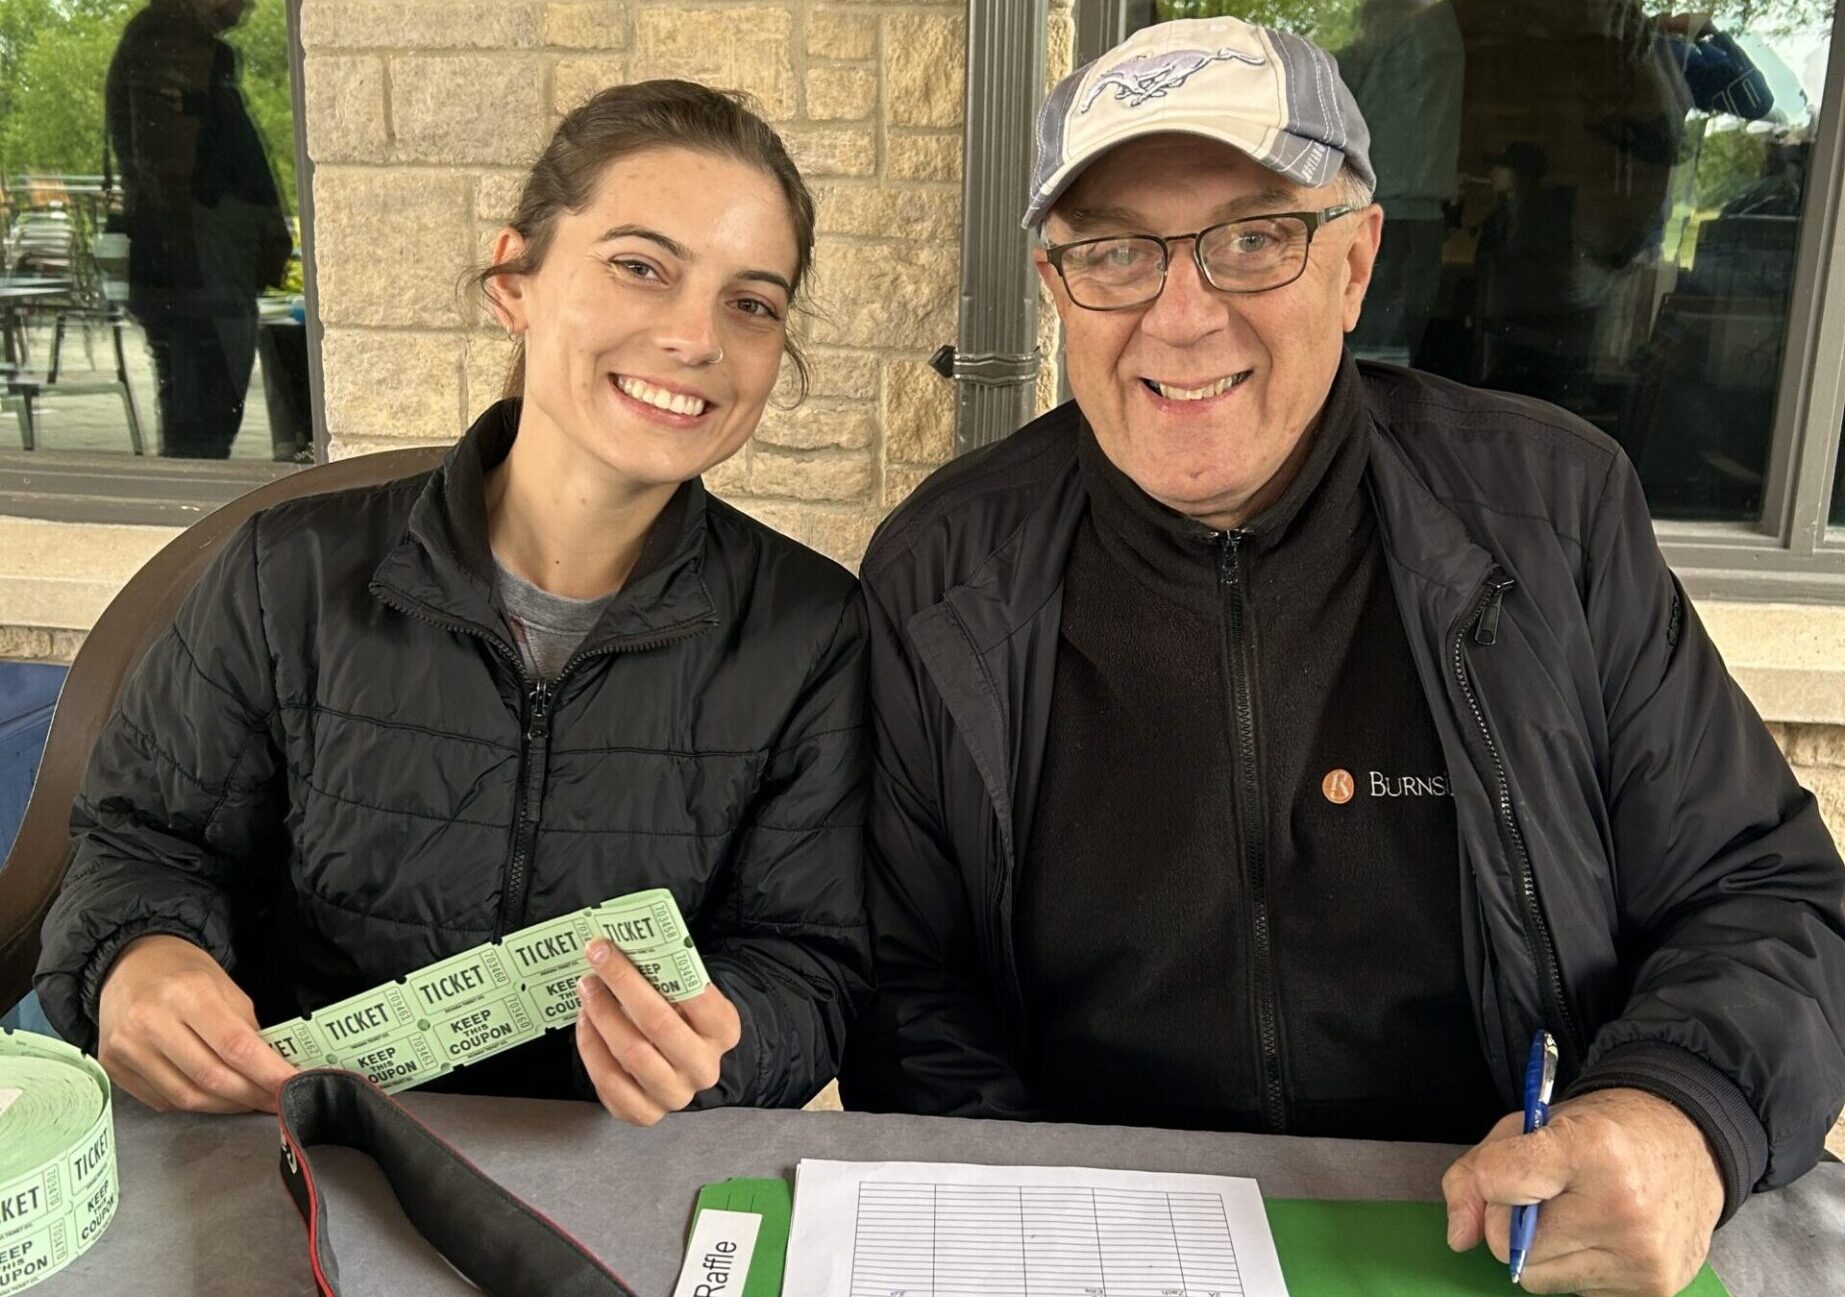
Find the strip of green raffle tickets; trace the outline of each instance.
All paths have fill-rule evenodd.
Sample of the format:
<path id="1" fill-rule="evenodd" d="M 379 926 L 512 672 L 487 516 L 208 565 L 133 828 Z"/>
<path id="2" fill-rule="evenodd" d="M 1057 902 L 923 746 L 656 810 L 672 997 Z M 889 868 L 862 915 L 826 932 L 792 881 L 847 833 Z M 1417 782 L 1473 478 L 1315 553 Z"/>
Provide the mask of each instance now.
<path id="1" fill-rule="evenodd" d="M 597 936 L 614 944 L 669 1002 L 686 1001 L 704 990 L 710 980 L 670 891 L 652 888 L 535 925 L 441 961 L 401 979 L 263 1030 L 260 1034 L 296 1067 L 342 1067 L 365 1074 L 389 1093 L 403 1091 L 536 1038 L 551 1028 L 574 1024 L 578 1009 L 577 981 L 587 968 L 583 949 Z"/>
<path id="2" fill-rule="evenodd" d="M 63 1042 L 26 1032 L 0 1030 L 0 1297 L 23 1291 L 63 1268 L 87 1250 L 114 1217 L 118 1195 L 110 1083 L 98 1063 Z"/>

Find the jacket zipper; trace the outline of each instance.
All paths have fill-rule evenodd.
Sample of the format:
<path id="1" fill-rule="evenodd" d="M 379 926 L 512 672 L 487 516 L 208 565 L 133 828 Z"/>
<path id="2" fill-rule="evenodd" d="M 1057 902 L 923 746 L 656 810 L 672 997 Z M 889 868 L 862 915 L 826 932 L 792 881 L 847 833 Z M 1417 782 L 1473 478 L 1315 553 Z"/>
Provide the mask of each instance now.
<path id="1" fill-rule="evenodd" d="M 584 662 L 621 651 L 636 652 L 658 647 L 696 632 L 703 623 L 687 623 L 669 633 L 630 642 L 617 642 L 573 654 L 552 680 L 529 687 L 525 697 L 520 762 L 522 795 L 515 823 L 512 849 L 505 875 L 501 902 L 496 921 L 495 940 L 524 926 L 527 913 L 529 866 L 540 823 L 543 794 L 547 779 L 551 705 L 566 679 Z M 520 681 L 529 682 L 520 663 Z"/>
<path id="2" fill-rule="evenodd" d="M 1480 704 L 1466 660 L 1466 643 L 1470 636 L 1477 645 L 1492 646 L 1496 641 L 1503 599 L 1515 583 L 1496 566 L 1489 571 L 1468 612 L 1454 634 L 1452 656 L 1455 677 L 1471 711 L 1492 770 L 1499 836 L 1514 866 L 1527 947 L 1539 977 L 1540 998 L 1547 1018 L 1557 1031 L 1565 1072 L 1572 1074 L 1579 1068 L 1580 1053 L 1577 1032 L 1564 989 L 1554 942 L 1540 904 L 1530 855 L 1515 817 L 1508 780 L 1500 753 Z"/>
<path id="3" fill-rule="evenodd" d="M 1258 756 L 1253 712 L 1252 689 L 1246 656 L 1247 620 L 1241 555 L 1242 531 L 1219 533 L 1219 583 L 1225 589 L 1229 607 L 1229 655 L 1232 719 L 1236 735 L 1239 769 L 1237 793 L 1242 822 L 1245 872 L 1250 901 L 1252 956 L 1265 1125 L 1271 1133 L 1285 1133 L 1288 1126 L 1279 1044 L 1278 1016 L 1269 910 L 1265 818 L 1261 810 Z"/>
<path id="4" fill-rule="evenodd" d="M 484 628 L 457 618 L 445 617 L 389 596 L 382 588 L 373 587 L 382 601 L 419 621 L 481 639 L 509 664 L 522 687 L 521 730 L 518 767 L 521 796 L 515 815 L 511 849 L 503 878 L 501 902 L 497 910 L 493 938 L 496 942 L 515 929 L 509 925 L 517 892 L 517 910 L 524 909 L 524 878 L 526 862 L 535 837 L 545 772 L 544 747 L 541 739 L 536 763 L 532 758 L 535 713 L 547 738 L 550 687 L 531 681 L 516 650 Z"/>
<path id="5" fill-rule="evenodd" d="M 551 682 L 532 682 L 516 650 L 484 628 L 457 618 L 440 616 L 392 596 L 383 587 L 373 587 L 379 598 L 391 607 L 423 622 L 482 639 L 510 664 L 523 690 L 519 763 L 521 795 L 514 822 L 512 844 L 505 872 L 493 939 L 499 940 L 522 925 L 526 910 L 529 864 L 537 834 L 547 773 L 551 705 L 564 681 L 582 662 L 619 651 L 638 652 L 660 647 L 697 632 L 709 623 L 705 620 L 683 623 L 643 640 L 617 641 L 572 655 Z"/>
<path id="6" fill-rule="evenodd" d="M 495 941 L 520 928 L 526 907 L 528 865 L 536 839 L 547 772 L 550 708 L 553 691 L 563 678 L 562 672 L 551 684 L 540 682 L 525 694 L 519 769 L 522 792 L 515 820 L 511 853 L 504 877 L 501 901 L 496 918 Z M 526 679 L 521 666 L 521 681 Z"/>

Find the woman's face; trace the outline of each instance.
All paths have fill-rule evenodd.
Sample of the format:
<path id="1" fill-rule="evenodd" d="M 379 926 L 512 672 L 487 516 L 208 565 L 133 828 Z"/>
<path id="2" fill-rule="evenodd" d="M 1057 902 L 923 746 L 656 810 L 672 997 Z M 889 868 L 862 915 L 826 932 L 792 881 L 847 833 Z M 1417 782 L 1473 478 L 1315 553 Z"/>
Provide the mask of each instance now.
<path id="1" fill-rule="evenodd" d="M 759 168 L 713 153 L 662 146 L 609 163 L 584 209 L 558 215 L 551 244 L 537 272 L 495 281 L 503 318 L 525 343 L 525 407 L 520 436 L 559 436 L 637 488 L 687 481 L 734 454 L 754 430 L 779 373 L 798 254 L 791 210 L 776 179 Z M 507 260 L 523 247 L 518 235 L 507 229 L 496 244 L 494 261 Z"/>

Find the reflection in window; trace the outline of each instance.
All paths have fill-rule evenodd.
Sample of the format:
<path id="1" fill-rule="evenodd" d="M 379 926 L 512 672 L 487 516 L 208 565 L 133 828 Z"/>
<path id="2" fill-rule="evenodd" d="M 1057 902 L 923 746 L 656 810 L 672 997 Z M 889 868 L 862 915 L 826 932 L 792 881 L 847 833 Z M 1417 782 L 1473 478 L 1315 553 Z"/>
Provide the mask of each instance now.
<path id="1" fill-rule="evenodd" d="M 296 202 L 286 0 L 0 0 L 0 440 L 31 450 L 304 461 L 312 456 L 300 259 L 296 251 Z"/>
<path id="2" fill-rule="evenodd" d="M 1296 30 L 1333 50 L 1369 123 L 1386 222 L 1377 275 L 1351 346 L 1361 356 L 1411 364 L 1461 381 L 1535 395 L 1583 415 L 1617 438 L 1637 466 L 1656 517 L 1755 521 L 1761 515 L 1799 223 L 1830 38 L 1831 0 L 1748 0 L 1687 14 L 1627 0 L 1153 0 L 1141 20 L 1229 14 Z"/>

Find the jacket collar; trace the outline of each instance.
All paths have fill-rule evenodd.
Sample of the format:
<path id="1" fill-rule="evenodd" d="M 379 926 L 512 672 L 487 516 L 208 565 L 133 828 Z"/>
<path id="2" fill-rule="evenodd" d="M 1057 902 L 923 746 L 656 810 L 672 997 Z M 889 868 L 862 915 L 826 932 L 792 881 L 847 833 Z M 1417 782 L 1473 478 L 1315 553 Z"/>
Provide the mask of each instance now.
<path id="1" fill-rule="evenodd" d="M 1455 595 L 1473 592 L 1494 560 L 1453 512 L 1431 492 L 1391 429 L 1378 419 L 1361 373 L 1348 351 L 1337 373 L 1321 423 L 1336 433 L 1323 437 L 1282 499 L 1243 529 L 1261 544 L 1275 542 L 1288 532 L 1308 498 L 1332 468 L 1343 437 L 1362 442 L 1362 481 L 1369 490 L 1387 556 L 1421 580 Z M 945 592 L 941 603 L 953 607 L 981 653 L 1021 629 L 1060 595 L 1064 568 L 1084 510 L 1090 503 L 1081 442 L 1094 439 L 1072 404 L 1072 450 L 1064 467 L 1045 487 L 1042 500 L 1022 525 L 963 581 Z M 1191 522 L 1167 511 L 1179 523 L 1167 533 L 1173 543 L 1184 544 Z M 1162 508 L 1139 492 L 1148 509 Z M 1114 468 L 1099 451 L 1093 457 Z M 1116 479 L 1134 485 L 1114 469 Z"/>
<path id="2" fill-rule="evenodd" d="M 1153 499 L 1107 457 L 1086 421 L 1078 431 L 1077 460 L 1100 542 L 1113 560 L 1143 585 L 1176 604 L 1209 614 L 1221 602 L 1216 545 L 1222 533 Z M 1318 418 L 1306 434 L 1311 442 L 1296 474 L 1276 502 L 1234 530 L 1258 554 L 1284 547 L 1302 561 L 1315 561 L 1317 551 L 1341 548 L 1351 525 L 1348 516 L 1357 502 L 1368 449 L 1369 414 L 1356 366 L 1348 354 L 1342 359 Z"/>
<path id="3" fill-rule="evenodd" d="M 1370 456 L 1367 477 L 1386 556 L 1406 574 L 1452 596 L 1474 592 L 1495 562 L 1492 554 L 1479 544 L 1454 512 L 1431 491 L 1391 429 L 1374 418 L 1370 420 Z"/>
<path id="4" fill-rule="evenodd" d="M 483 413 L 428 479 L 411 509 L 405 534 L 374 572 L 370 588 L 377 597 L 408 612 L 511 645 L 494 596 L 493 560 L 489 544 L 485 499 L 485 474 L 505 459 L 517 434 L 520 401 L 505 399 Z M 618 644 L 632 647 L 716 624 L 719 618 L 702 575 L 706 536 L 706 496 L 700 479 L 692 479 L 679 487 L 651 528 L 633 572 L 582 645 L 583 652 Z"/>

